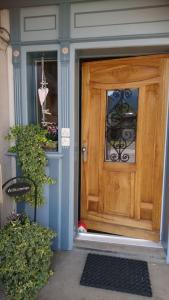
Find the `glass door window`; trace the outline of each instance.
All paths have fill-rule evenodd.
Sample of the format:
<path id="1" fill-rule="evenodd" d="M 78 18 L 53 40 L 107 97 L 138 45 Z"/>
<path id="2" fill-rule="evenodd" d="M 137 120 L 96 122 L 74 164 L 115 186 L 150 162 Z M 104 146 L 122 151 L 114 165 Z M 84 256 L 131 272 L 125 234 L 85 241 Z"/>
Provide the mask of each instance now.
<path id="1" fill-rule="evenodd" d="M 116 89 L 107 91 L 106 123 L 105 136 L 106 141 L 105 146 L 105 161 L 108 162 L 133 163 L 135 163 L 136 157 L 136 140 L 137 122 L 138 100 L 138 89 Z"/>

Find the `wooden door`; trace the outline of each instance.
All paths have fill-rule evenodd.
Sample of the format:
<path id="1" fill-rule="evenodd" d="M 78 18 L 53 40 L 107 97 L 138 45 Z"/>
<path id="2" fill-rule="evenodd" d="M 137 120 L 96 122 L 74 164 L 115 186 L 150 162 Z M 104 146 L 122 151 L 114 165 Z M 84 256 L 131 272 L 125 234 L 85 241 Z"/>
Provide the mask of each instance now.
<path id="1" fill-rule="evenodd" d="M 159 240 L 162 193 L 164 149 L 166 120 L 169 66 L 167 54 L 166 55 L 149 56 L 88 62 L 82 63 L 82 112 L 81 185 L 81 218 L 87 225 L 88 229 L 96 231 L 152 240 Z"/>

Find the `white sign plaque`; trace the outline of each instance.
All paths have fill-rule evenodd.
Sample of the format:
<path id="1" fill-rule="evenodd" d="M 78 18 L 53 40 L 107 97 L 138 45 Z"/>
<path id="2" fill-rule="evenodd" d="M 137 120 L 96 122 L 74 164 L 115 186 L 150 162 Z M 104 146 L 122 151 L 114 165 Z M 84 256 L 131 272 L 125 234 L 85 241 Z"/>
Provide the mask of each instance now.
<path id="1" fill-rule="evenodd" d="M 69 147 L 70 145 L 70 137 L 63 137 L 62 136 L 61 141 L 62 146 L 64 146 Z"/>
<path id="2" fill-rule="evenodd" d="M 63 137 L 68 137 L 66 138 L 70 137 L 70 128 L 62 128 L 61 133 L 62 138 Z"/>

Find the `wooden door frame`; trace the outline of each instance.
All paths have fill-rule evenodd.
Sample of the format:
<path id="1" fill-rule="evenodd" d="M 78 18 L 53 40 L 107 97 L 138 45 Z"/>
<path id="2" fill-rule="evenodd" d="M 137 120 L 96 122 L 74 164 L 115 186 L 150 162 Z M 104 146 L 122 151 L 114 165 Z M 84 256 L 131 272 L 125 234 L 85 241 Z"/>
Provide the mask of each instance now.
<path id="1" fill-rule="evenodd" d="M 78 141 L 80 135 L 75 134 L 75 126 L 78 126 L 77 132 L 79 132 L 79 112 L 78 115 L 75 111 L 75 106 L 79 106 L 79 85 L 75 86 L 75 82 L 79 82 L 79 63 L 80 59 L 88 58 L 93 59 L 98 59 L 98 54 L 93 56 L 92 49 L 96 49 L 101 51 L 100 59 L 107 58 L 103 53 L 102 49 L 110 49 L 114 51 L 114 55 L 111 56 L 111 58 L 119 57 L 117 54 L 118 52 L 117 48 L 124 49 L 124 55 L 120 55 L 120 57 L 124 56 L 135 56 L 144 55 L 159 54 L 164 52 L 169 53 L 166 50 L 169 44 L 169 41 L 165 39 L 152 39 L 150 43 L 145 39 L 141 40 L 136 40 L 112 41 L 106 42 L 107 44 L 103 42 L 76 43 L 71 45 L 70 54 L 71 59 L 70 62 L 70 69 L 72 69 L 71 97 L 72 101 L 72 115 L 71 124 L 74 135 L 72 143 L 71 160 L 71 165 L 74 171 L 74 175 L 71 179 L 72 188 L 70 192 L 74 211 L 72 211 L 73 227 L 76 233 L 77 228 L 78 206 L 79 195 L 77 193 L 74 188 L 74 180 L 76 175 L 80 176 L 79 171 L 79 164 L 77 165 L 77 161 L 75 162 L 75 153 L 74 148 L 76 144 L 74 140 Z M 165 144 L 164 163 L 163 182 L 162 205 L 161 223 L 160 238 L 162 235 L 162 224 L 163 220 L 164 200 L 164 188 L 165 184 L 166 164 L 166 136 L 165 139 Z M 140 50 L 140 46 L 142 50 L 144 46 L 150 47 L 148 52 L 145 53 L 144 51 Z M 79 185 L 79 181 L 76 181 L 75 185 L 76 187 Z M 91 49 L 91 54 L 89 57 L 89 49 Z M 81 50 L 83 50 L 83 54 L 81 56 Z M 126 47 L 130 47 L 131 52 L 128 50 L 130 49 Z M 167 121 L 166 127 L 168 123 L 168 116 Z M 84 54 L 86 50 L 86 57 Z M 79 158 L 79 151 L 77 154 Z M 169 260 L 169 253 L 168 255 L 168 262 Z M 153 46 L 153 51 L 151 50 Z"/>
<path id="2" fill-rule="evenodd" d="M 117 234 L 117 233 L 121 235 L 125 232 L 126 235 L 131 237 L 137 235 L 137 237 L 150 239 L 158 241 L 159 239 L 159 226 L 161 226 L 161 208 L 160 210 L 161 204 L 162 192 L 163 174 L 163 170 L 164 150 L 164 146 L 163 148 L 165 138 L 166 124 L 166 115 L 167 99 L 166 91 L 168 91 L 168 89 L 165 83 L 168 83 L 168 80 L 163 79 L 164 84 L 160 85 L 160 90 L 163 86 L 163 88 L 160 93 L 162 98 L 161 99 L 159 103 L 159 107 L 155 107 L 154 105 L 155 113 L 155 117 L 157 114 L 159 119 L 158 124 L 162 124 L 163 125 L 159 126 L 154 125 L 158 133 L 157 134 L 158 137 L 162 136 L 162 141 L 158 138 L 155 143 L 157 143 L 157 149 L 159 149 L 160 157 L 158 163 L 158 155 L 155 160 L 152 161 L 153 165 L 154 166 L 159 166 L 158 172 L 155 168 L 155 173 L 151 176 L 149 177 L 156 178 L 156 184 L 154 185 L 158 186 L 158 182 L 160 187 L 160 188 L 155 191 L 154 190 L 154 194 L 150 194 L 144 193 L 144 196 L 146 200 L 148 196 L 154 203 L 154 198 L 155 200 L 154 206 L 156 207 L 156 209 L 154 208 L 153 212 L 153 216 L 154 216 L 155 213 L 155 216 L 156 217 L 152 217 L 152 230 L 144 231 L 145 225 L 147 226 L 149 224 L 142 224 L 143 221 L 146 220 L 145 222 L 148 222 L 147 215 L 145 220 L 144 217 L 137 217 L 137 208 L 135 212 L 136 213 L 135 218 L 140 220 L 139 226 L 137 228 L 137 223 L 136 227 L 130 224 L 131 228 L 128 224 L 127 226 L 128 227 L 122 226 L 123 223 L 118 223 L 122 225 L 118 227 L 117 229 L 117 220 L 111 221 L 113 222 L 108 222 L 107 217 L 106 212 L 103 213 L 104 217 L 103 216 L 104 220 L 102 218 L 101 211 L 97 211 L 97 209 L 95 205 L 93 208 L 93 201 L 97 201 L 93 199 L 93 195 L 95 195 L 98 202 L 98 183 L 97 185 L 98 180 L 95 181 L 95 172 L 93 175 L 92 169 L 90 169 L 89 174 L 85 173 L 87 172 L 87 166 L 92 168 L 93 163 L 90 159 L 89 162 L 89 166 L 86 162 L 85 167 L 83 163 L 82 164 L 80 172 L 81 174 L 81 180 L 82 184 L 81 195 L 82 199 L 80 199 L 80 207 L 82 204 L 81 214 L 80 216 L 89 227 L 91 229 L 98 230 L 108 232 L 113 234 L 113 232 Z M 130 64 L 137 65 L 137 61 L 141 65 L 148 67 L 154 62 L 156 67 L 156 63 L 160 64 L 160 70 L 165 70 L 164 73 L 161 71 L 159 71 L 163 73 L 160 73 L 160 78 L 163 78 L 164 75 L 168 77 L 169 63 L 168 58 L 169 60 L 169 55 L 167 54 L 157 54 L 159 55 L 137 56 L 138 57 L 122 58 L 110 59 L 106 60 L 102 58 L 100 59 L 102 60 L 90 60 L 82 62 L 81 68 L 82 68 L 82 79 L 83 95 L 81 95 L 81 102 L 82 118 L 80 118 L 82 123 L 80 127 L 81 129 L 81 133 L 83 137 L 83 143 L 87 142 L 89 133 L 85 131 L 89 129 L 85 120 L 89 121 L 88 116 L 91 113 L 86 113 L 86 110 L 90 103 L 86 102 L 88 98 L 88 78 L 90 77 L 90 73 L 93 81 L 97 81 L 96 77 L 98 73 L 98 82 L 102 83 L 101 84 L 101 89 L 105 89 L 108 87 L 103 84 L 109 82 L 108 76 L 107 79 L 100 77 L 103 71 L 107 70 L 109 73 L 110 67 L 110 65 L 113 69 L 113 67 L 118 65 L 120 66 L 126 64 Z M 87 187 L 88 185 L 89 191 L 89 196 L 84 190 L 85 182 L 88 182 Z M 98 94 L 96 92 L 97 96 L 91 96 L 96 98 L 95 102 L 97 107 L 98 100 L 98 96 L 100 97 L 100 93 Z M 96 131 L 93 137 L 95 142 L 94 141 L 94 145 L 93 142 L 91 147 L 95 148 L 95 146 L 96 140 L 95 139 Z M 86 207 L 86 202 L 92 205 L 90 210 L 90 207 L 89 210 Z M 117 172 L 117 168 L 116 164 L 111 166 L 111 170 L 114 170 L 114 166 Z M 95 183 L 91 184 L 89 183 L 87 178 L 88 178 L 93 181 Z M 111 76 L 113 76 L 111 72 L 110 73 L 110 79 L 111 77 L 113 81 L 116 78 Z M 104 90 L 103 95 L 103 102 L 100 103 L 104 103 L 105 95 L 105 90 Z M 142 81 L 138 81 L 136 85 L 137 86 L 139 86 L 140 82 L 142 87 Z M 161 174 L 157 182 L 157 179 L 156 174 Z M 155 95 L 153 96 L 158 99 L 160 98 L 156 96 L 158 92 L 157 91 Z M 92 126 L 100 120 L 96 119 Z M 141 226 L 141 223 L 143 226 L 143 230 L 139 231 Z M 128 172 L 130 169 L 128 171 L 129 166 L 125 165 L 125 171 L 127 167 Z M 112 219 L 116 218 L 116 213 L 115 215 L 112 215 Z M 104 141 L 104 133 L 102 131 L 103 137 L 102 135 L 101 141 L 103 138 Z M 98 85 L 96 85 L 96 91 L 98 91 Z M 125 194 L 123 194 L 122 199 L 122 204 L 123 202 L 123 198 Z M 128 223 L 126 219 L 123 220 L 125 221 L 127 225 Z M 133 222 L 133 218 L 132 221 L 130 218 L 129 222 Z M 157 204 L 157 198 L 159 202 L 161 203 Z M 96 74 L 95 73 L 94 68 L 96 68 Z M 86 107 L 84 103 L 88 103 Z M 92 155 L 92 160 L 94 160 L 94 157 Z M 79 162 L 80 164 L 81 160 L 79 157 Z M 108 193 L 107 195 L 110 202 L 109 196 Z M 106 164 L 105 162 L 104 165 L 106 169 Z M 112 184 L 113 186 L 115 178 L 112 183 Z M 88 195 L 91 200 L 88 200 Z M 94 114 L 92 118 L 93 119 L 94 118 L 95 120 Z M 97 158 L 97 162 L 99 160 L 98 156 Z M 138 235 L 136 234 L 135 230 L 137 231 Z M 151 119 L 150 118 L 149 116 L 147 120 Z M 97 165 L 94 166 L 95 170 Z M 100 69 L 99 70 L 100 63 L 101 65 Z M 154 98 L 152 98 L 154 104 Z M 105 110 L 105 107 L 103 107 L 103 110 Z M 162 129 L 162 131 L 158 132 L 158 131 Z M 157 163 L 155 163 L 155 162 L 157 158 Z M 149 160 L 147 160 L 147 163 L 149 163 Z M 111 223 L 111 226 L 107 225 Z M 159 81 L 158 77 L 156 80 Z M 163 63 L 164 65 L 166 67 L 163 67 Z M 145 106 L 147 102 L 146 100 L 145 104 Z M 140 153 L 138 149 L 138 153 L 136 154 Z M 103 154 L 102 152 L 101 156 L 101 158 Z M 98 217 L 96 222 L 96 217 Z M 113 227 L 114 225 L 113 230 L 112 229 L 112 225 Z M 110 167 L 110 165 L 107 165 L 108 168 L 108 166 Z M 147 169 L 144 170 L 147 172 Z M 115 180 L 118 182 L 118 179 Z M 152 182 L 151 183 L 149 186 L 151 186 Z M 162 79 L 160 79 L 160 83 L 161 81 Z M 83 114 L 83 110 L 84 108 L 84 112 Z M 98 110 L 97 108 L 97 112 L 99 112 Z M 148 124 L 152 124 L 151 122 Z M 153 166 L 152 170 L 154 170 Z M 108 169 L 110 172 L 110 168 Z M 139 204 L 139 208 L 140 210 L 140 206 Z M 119 214 L 118 216 L 117 218 L 119 218 Z M 158 234 L 157 232 L 156 230 L 158 230 Z M 138 174 L 138 170 L 137 173 L 135 174 Z M 93 111 L 93 109 L 90 110 Z M 155 196 L 158 195 L 158 197 Z M 128 68 L 127 71 L 128 73 Z M 146 71 L 147 73 L 147 68 Z M 90 96 L 90 91 L 89 94 Z M 164 99 L 163 101 L 161 100 Z M 147 107 L 146 110 L 147 112 Z M 85 118 L 84 116 L 85 113 Z M 84 124 L 84 129 L 83 127 Z M 140 124 L 139 127 L 140 129 Z M 93 154 L 93 149 L 92 152 Z M 106 172 L 105 175 L 106 177 Z M 127 212 L 128 214 L 128 209 Z M 155 221 L 158 220 L 160 221 Z M 109 175 L 108 176 L 109 179 Z"/>

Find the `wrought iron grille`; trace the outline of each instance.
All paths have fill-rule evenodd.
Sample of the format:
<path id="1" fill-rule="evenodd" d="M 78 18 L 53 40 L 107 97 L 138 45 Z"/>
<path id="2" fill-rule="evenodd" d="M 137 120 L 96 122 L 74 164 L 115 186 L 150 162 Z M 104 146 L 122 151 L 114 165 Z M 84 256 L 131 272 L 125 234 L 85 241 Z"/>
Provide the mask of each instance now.
<path id="1" fill-rule="evenodd" d="M 135 155 L 135 142 L 136 136 L 137 114 L 137 107 L 138 93 L 138 89 L 117 89 L 108 92 L 107 103 L 106 129 L 106 138 L 107 148 L 109 148 L 108 152 L 106 148 L 106 160 L 114 162 L 130 162 L 130 156 L 133 155 L 133 150 Z"/>

